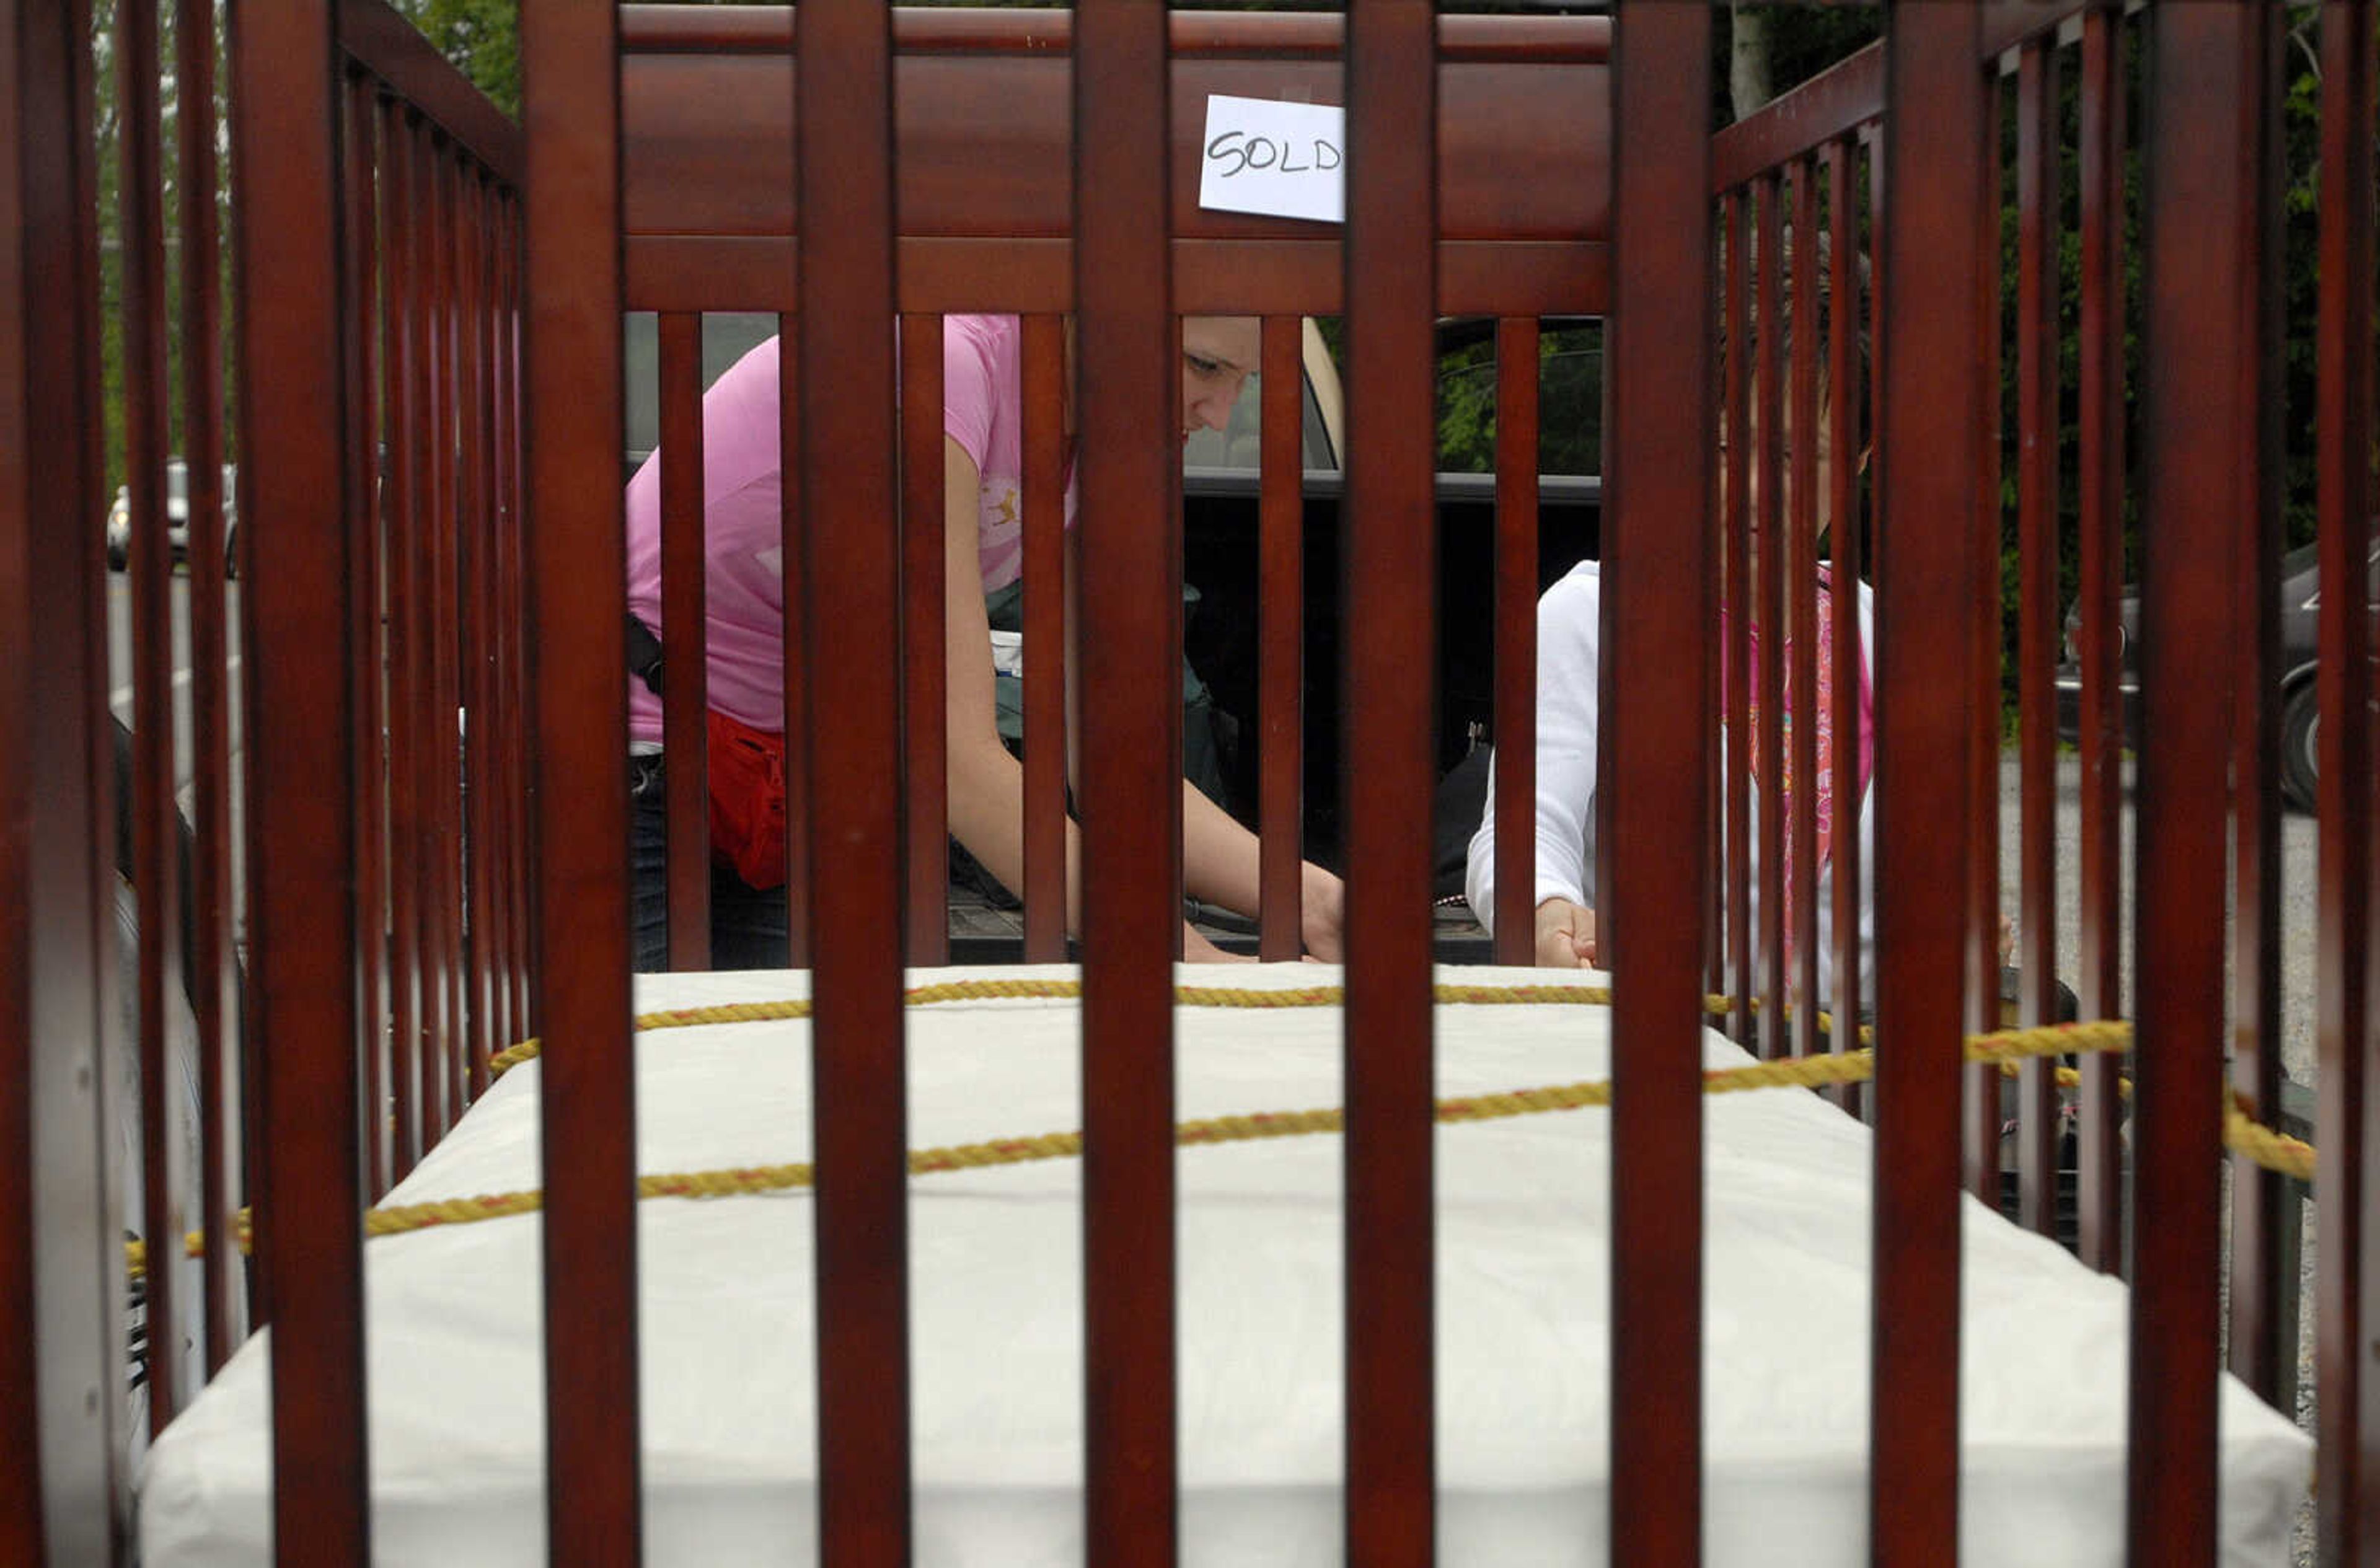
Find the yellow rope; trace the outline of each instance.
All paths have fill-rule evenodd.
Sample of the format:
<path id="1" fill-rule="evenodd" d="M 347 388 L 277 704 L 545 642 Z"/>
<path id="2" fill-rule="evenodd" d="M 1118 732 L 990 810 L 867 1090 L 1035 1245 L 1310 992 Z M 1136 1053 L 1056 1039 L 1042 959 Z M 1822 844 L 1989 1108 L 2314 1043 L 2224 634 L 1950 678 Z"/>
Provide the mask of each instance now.
<path id="1" fill-rule="evenodd" d="M 1996 1031 L 1965 1039 L 1963 1057 L 2013 1076 L 2026 1059 L 2128 1050 L 2131 1027 L 2117 1020 Z M 1874 1075 L 1874 1050 L 1865 1049 L 1778 1059 L 1705 1072 L 1705 1093 L 1725 1093 L 1777 1087 L 1814 1088 L 1869 1080 Z M 1435 1119 L 1448 1124 L 1609 1105 L 1612 1087 L 1607 1078 L 1438 1100 Z M 542 1193 L 533 1189 L 371 1209 L 364 1216 L 366 1235 L 377 1236 L 528 1213 L 541 1207 Z M 809 1188 L 814 1179 L 810 1163 L 799 1163 L 642 1176 L 637 1183 L 638 1197 L 711 1197 Z M 919 1175 L 1079 1156 L 1082 1134 L 1061 1132 L 910 1151 L 907 1169 Z M 1182 1122 L 1174 1129 L 1177 1146 L 1197 1146 L 1344 1131 L 1343 1111 L 1330 1108 L 1251 1113 Z M 2227 1101 L 2225 1145 L 2263 1168 L 2311 1183 L 2315 1169 L 2313 1147 L 2254 1123 L 2235 1089 Z M 1079 996 L 1080 982 L 1068 980 L 969 980 L 916 988 L 905 994 L 910 1006 L 998 998 Z M 1487 987 L 1434 986 L 1434 1000 L 1445 1004 L 1609 1003 L 1608 988 L 1578 986 Z M 1292 1007 L 1337 1005 L 1344 998 L 1342 987 L 1319 987 L 1281 991 L 1181 986 L 1176 1002 L 1188 1006 Z M 807 1016 L 811 1007 L 806 1000 L 674 1010 L 639 1016 L 639 1030 Z M 129 1268 L 140 1278 L 146 1259 L 140 1241 L 126 1243 Z M 242 1209 L 234 1229 L 244 1251 L 249 1241 L 249 1213 Z M 537 1052 L 534 1039 L 504 1053 L 524 1061 Z M 2080 1081 L 2079 1072 L 2060 1066 L 2057 1080 L 2069 1087 Z M 194 1232 L 185 1239 L 189 1256 L 200 1255 L 203 1235 Z"/>

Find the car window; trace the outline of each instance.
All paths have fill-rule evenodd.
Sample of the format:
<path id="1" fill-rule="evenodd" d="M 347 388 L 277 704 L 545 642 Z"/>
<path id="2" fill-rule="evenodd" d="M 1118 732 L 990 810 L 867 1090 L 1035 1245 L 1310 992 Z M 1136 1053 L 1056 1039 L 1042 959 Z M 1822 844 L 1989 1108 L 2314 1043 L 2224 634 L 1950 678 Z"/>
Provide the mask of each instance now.
<path id="1" fill-rule="evenodd" d="M 1184 468 L 1220 468 L 1257 472 L 1260 463 L 1262 408 L 1261 374 L 1250 374 L 1224 431 L 1199 430 L 1184 444 Z M 1330 373 L 1330 351 L 1311 318 L 1304 325 L 1303 345 L 1306 372 L 1301 389 L 1301 467 L 1305 469 L 1334 469 L 1339 466 L 1330 431 L 1339 417 L 1337 386 L 1318 390 L 1312 379 L 1315 373 Z"/>
<path id="2" fill-rule="evenodd" d="M 1601 323 L 1572 317 L 1547 322 L 1540 332 L 1538 473 L 1590 477 L 1601 472 Z M 1495 321 L 1490 318 L 1450 318 L 1439 323 L 1437 388 L 1439 438 L 1436 466 L 1440 473 L 1492 473 L 1495 455 Z M 1186 449 L 1190 466 L 1254 470 L 1257 465 L 1260 398 L 1244 395 L 1226 432 L 1199 432 Z M 1309 469 L 1339 468 L 1327 421 L 1318 415 L 1311 383 L 1305 400 L 1305 463 Z M 1342 352 L 1343 330 L 1336 320 L 1321 323 L 1316 337 L 1332 346 L 1325 353 Z"/>

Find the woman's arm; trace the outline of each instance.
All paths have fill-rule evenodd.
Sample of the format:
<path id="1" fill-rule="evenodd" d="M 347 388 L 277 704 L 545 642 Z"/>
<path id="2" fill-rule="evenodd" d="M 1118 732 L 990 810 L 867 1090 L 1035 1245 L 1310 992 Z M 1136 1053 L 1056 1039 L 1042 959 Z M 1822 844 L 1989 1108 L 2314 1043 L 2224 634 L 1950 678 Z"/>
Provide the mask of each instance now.
<path id="1" fill-rule="evenodd" d="M 1585 571 L 1564 577 L 1547 592 L 1538 606 L 1535 833 L 1536 963 L 1572 968 L 1596 962 L 1593 869 L 1587 845 L 1597 776 L 1599 575 Z M 1465 893 L 1476 918 L 1492 931 L 1494 925 L 1496 857 L 1495 791 L 1492 770 L 1482 824 L 1470 844 Z"/>
<path id="2" fill-rule="evenodd" d="M 1020 893 L 1024 885 L 1023 769 L 998 735 L 989 630 L 978 544 L 978 468 L 962 445 L 945 437 L 945 572 L 946 718 L 949 831 L 1005 886 Z M 1078 828 L 1071 818 L 1065 822 L 1066 930 L 1080 933 L 1080 841 Z M 1209 962 L 1232 959 L 1184 922 L 1184 952 L 1188 961 Z M 1070 538 L 1066 636 L 1069 697 L 1075 685 L 1073 557 Z M 1070 765 L 1078 726 L 1069 715 Z"/>
<path id="3" fill-rule="evenodd" d="M 978 549 L 979 470 L 963 445 L 945 436 L 945 643 L 949 830 L 1004 887 L 1022 893 L 1024 885 L 1022 764 L 1006 748 L 998 734 L 989 628 Z M 1077 845 L 1075 825 L 1067 822 L 1066 929 L 1078 931 Z"/>
<path id="4" fill-rule="evenodd" d="M 1186 780 L 1183 786 L 1184 890 L 1194 897 L 1248 915 L 1257 914 L 1260 905 L 1260 854 L 1258 838 Z M 1301 867 L 1301 937 L 1309 954 L 1335 963 L 1343 957 L 1343 886 L 1339 877 L 1309 862 Z"/>

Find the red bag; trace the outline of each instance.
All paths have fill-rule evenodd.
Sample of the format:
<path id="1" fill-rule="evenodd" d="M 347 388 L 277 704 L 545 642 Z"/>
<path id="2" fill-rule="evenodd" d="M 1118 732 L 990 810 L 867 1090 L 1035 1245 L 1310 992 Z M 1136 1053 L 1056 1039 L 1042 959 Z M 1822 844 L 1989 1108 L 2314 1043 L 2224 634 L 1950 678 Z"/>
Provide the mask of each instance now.
<path id="1" fill-rule="evenodd" d="M 710 835 L 713 861 L 731 867 L 741 880 L 755 889 L 771 889 L 784 883 L 786 868 L 786 823 L 785 747 L 783 735 L 757 730 L 712 710 L 708 714 L 708 751 Z"/>

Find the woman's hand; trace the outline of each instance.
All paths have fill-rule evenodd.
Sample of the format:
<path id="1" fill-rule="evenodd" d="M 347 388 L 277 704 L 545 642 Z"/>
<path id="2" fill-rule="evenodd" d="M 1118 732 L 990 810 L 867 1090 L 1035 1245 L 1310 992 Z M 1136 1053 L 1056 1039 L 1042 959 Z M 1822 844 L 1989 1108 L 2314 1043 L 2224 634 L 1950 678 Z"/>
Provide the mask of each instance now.
<path id="1" fill-rule="evenodd" d="M 1594 966 L 1597 963 L 1595 911 L 1557 895 L 1540 903 L 1536 912 L 1535 963 L 1539 966 L 1572 968 Z"/>
<path id="2" fill-rule="evenodd" d="M 1320 961 L 1337 963 L 1344 958 L 1344 884 L 1338 876 L 1308 862 L 1303 867 L 1301 893 L 1302 941 L 1308 955 Z"/>

